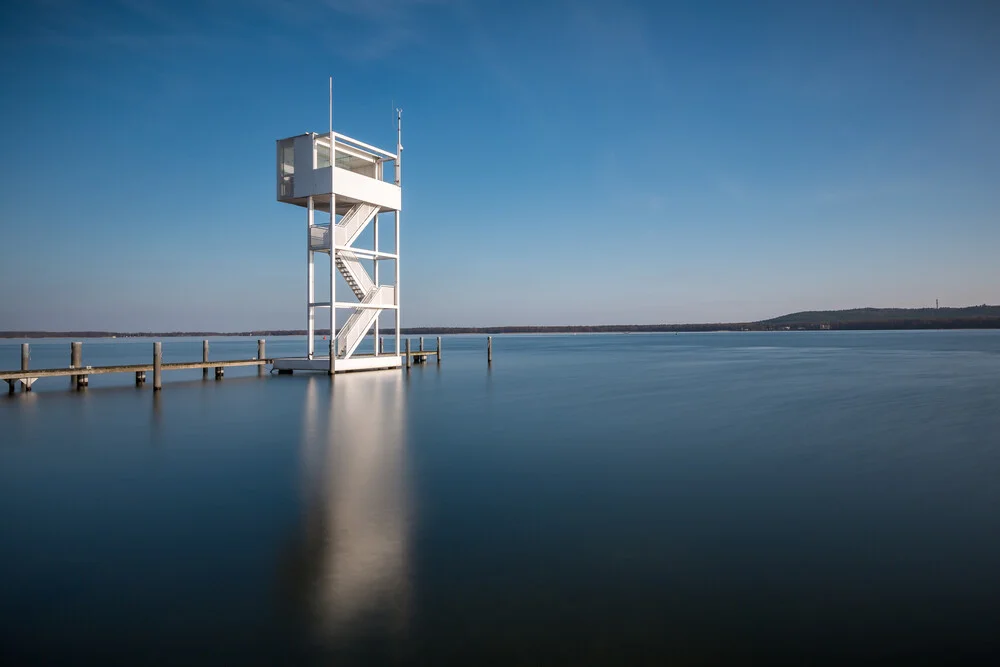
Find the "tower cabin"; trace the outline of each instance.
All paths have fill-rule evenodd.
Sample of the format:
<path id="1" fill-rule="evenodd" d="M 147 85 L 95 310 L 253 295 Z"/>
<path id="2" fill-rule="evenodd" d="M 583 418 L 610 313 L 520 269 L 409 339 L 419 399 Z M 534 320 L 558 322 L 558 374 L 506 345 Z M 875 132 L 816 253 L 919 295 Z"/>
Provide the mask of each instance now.
<path id="1" fill-rule="evenodd" d="M 303 208 L 307 224 L 306 247 L 307 271 L 306 315 L 307 348 L 305 357 L 275 359 L 274 368 L 280 372 L 304 370 L 339 372 L 401 367 L 399 292 L 399 227 L 401 203 L 401 147 L 399 127 L 395 154 L 331 131 L 325 134 L 307 133 L 277 141 L 277 201 Z M 329 302 L 316 302 L 314 259 L 317 253 L 330 255 Z M 388 354 L 382 351 L 379 332 L 380 314 L 392 312 L 394 330 L 388 333 L 395 340 Z M 319 334 L 328 336 L 317 351 L 317 310 L 329 312 L 329 327 L 323 327 Z M 378 246 L 389 230 L 379 229 L 380 219 L 383 226 L 390 223 L 395 241 L 390 253 Z M 374 234 L 366 236 L 371 247 L 362 247 L 359 238 L 370 225 Z M 337 273 L 343 277 L 351 293 L 337 287 Z M 338 329 L 338 311 L 350 313 Z M 397 124 L 402 119 L 397 111 Z"/>

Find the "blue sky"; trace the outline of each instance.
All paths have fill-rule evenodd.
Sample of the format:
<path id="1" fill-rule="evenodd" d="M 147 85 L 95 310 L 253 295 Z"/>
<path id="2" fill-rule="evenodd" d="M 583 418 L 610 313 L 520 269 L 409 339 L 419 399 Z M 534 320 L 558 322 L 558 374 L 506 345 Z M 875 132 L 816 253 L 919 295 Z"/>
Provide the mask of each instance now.
<path id="1" fill-rule="evenodd" d="M 189 2 L 50 0 L 4 4 L 0 12 L 0 131 L 7 154 L 0 183 L 0 329 L 236 330 L 304 327 L 303 211 L 274 201 L 274 140 L 327 127 L 327 76 L 334 78 L 337 130 L 388 149 L 394 145 L 393 103 L 404 108 L 403 326 L 696 322 L 762 319 L 797 310 L 877 306 L 963 305 L 1000 302 L 1000 5 L 992 2 L 465 2 L 442 0 L 266 0 Z"/>

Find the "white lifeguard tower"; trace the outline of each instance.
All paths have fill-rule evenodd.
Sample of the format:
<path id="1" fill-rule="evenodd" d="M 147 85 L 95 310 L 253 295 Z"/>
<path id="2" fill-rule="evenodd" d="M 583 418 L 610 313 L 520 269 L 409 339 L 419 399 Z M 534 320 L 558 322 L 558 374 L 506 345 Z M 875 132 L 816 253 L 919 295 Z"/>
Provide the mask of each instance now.
<path id="1" fill-rule="evenodd" d="M 274 369 L 285 373 L 297 370 L 325 371 L 329 373 L 401 367 L 399 291 L 399 229 L 401 202 L 401 111 L 397 110 L 397 146 L 394 154 L 332 131 L 332 92 L 330 130 L 327 134 L 307 133 L 277 141 L 277 200 L 304 208 L 307 213 L 307 353 L 305 357 L 274 359 Z M 314 258 L 317 253 L 330 254 L 330 302 L 316 302 Z M 394 313 L 394 343 L 387 354 L 380 348 L 379 317 L 386 310 Z M 329 309 L 329 348 L 324 344 L 316 351 L 316 309 Z M 395 242 L 391 253 L 379 248 L 379 217 L 392 220 Z M 336 276 L 339 272 L 351 290 L 353 299 L 338 300 Z M 373 227 L 373 247 L 365 248 L 354 245 L 369 225 Z M 337 330 L 337 310 L 350 310 L 351 314 Z M 372 334 L 371 346 L 358 351 L 368 334 Z M 327 221 L 318 222 L 317 213 L 330 215 Z"/>

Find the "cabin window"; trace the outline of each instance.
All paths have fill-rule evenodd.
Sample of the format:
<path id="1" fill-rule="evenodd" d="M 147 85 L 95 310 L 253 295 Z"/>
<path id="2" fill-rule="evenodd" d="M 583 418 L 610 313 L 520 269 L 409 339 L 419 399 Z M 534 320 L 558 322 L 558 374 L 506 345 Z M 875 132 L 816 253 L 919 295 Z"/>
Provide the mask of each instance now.
<path id="1" fill-rule="evenodd" d="M 292 197 L 294 188 L 294 151 L 293 138 L 279 141 L 279 197 L 282 198 Z"/>
<path id="2" fill-rule="evenodd" d="M 315 168 L 318 169 L 325 168 L 330 166 L 330 150 L 329 145 L 323 144 L 318 142 L 314 142 L 315 152 Z"/>
<path id="3" fill-rule="evenodd" d="M 290 176 L 294 175 L 294 145 L 292 140 L 284 140 L 280 142 L 280 170 L 281 176 Z"/>

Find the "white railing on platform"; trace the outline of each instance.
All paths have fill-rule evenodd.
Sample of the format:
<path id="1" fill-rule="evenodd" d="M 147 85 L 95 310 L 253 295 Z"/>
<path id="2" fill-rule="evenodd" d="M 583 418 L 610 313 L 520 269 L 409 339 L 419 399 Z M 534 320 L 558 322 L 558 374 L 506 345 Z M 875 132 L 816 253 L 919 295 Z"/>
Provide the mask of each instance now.
<path id="1" fill-rule="evenodd" d="M 383 156 L 384 158 L 395 159 L 397 155 L 384 150 L 339 133 L 334 133 L 334 135 L 338 141 L 338 143 L 346 143 L 370 153 Z"/>
<path id="2" fill-rule="evenodd" d="M 380 206 L 367 203 L 359 203 L 351 208 L 348 213 L 343 216 L 336 226 L 336 246 L 348 246 L 355 241 L 361 233 L 380 211 Z M 310 250 L 328 252 L 330 248 L 330 224 L 321 224 L 310 226 Z"/>
<path id="3" fill-rule="evenodd" d="M 330 251 L 330 226 L 328 225 L 314 225 L 310 226 L 310 250 L 315 251 Z"/>

